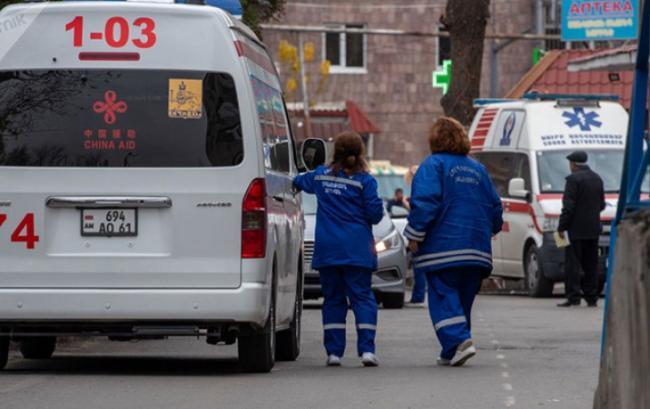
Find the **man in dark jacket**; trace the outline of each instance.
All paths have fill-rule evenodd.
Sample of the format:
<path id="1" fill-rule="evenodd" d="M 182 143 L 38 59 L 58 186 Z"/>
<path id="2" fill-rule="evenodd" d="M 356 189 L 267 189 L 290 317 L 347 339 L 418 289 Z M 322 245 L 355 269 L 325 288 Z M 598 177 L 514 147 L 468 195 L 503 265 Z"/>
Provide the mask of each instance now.
<path id="1" fill-rule="evenodd" d="M 570 162 L 571 174 L 566 179 L 566 185 L 563 198 L 563 206 L 558 229 L 560 236 L 564 237 L 567 233 L 571 245 L 566 249 L 566 264 L 565 268 L 567 301 L 557 305 L 561 307 L 568 307 L 580 305 L 581 299 L 581 281 L 580 268 L 585 273 L 582 282 L 582 291 L 587 302 L 590 307 L 596 307 L 598 298 L 598 278 L 599 238 L 602 228 L 599 214 L 606 208 L 603 180 L 587 166 L 588 156 L 586 152 L 577 151 L 566 157 Z"/>

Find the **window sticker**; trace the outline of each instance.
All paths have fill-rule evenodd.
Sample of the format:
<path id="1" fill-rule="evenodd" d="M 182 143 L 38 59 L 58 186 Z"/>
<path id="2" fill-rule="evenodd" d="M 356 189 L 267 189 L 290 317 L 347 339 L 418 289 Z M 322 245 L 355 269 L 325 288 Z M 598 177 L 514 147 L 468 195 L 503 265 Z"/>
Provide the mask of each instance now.
<path id="1" fill-rule="evenodd" d="M 198 119 L 202 118 L 202 100 L 203 102 L 202 91 L 203 87 L 202 80 L 182 79 L 172 79 L 169 79 L 169 94 L 168 117 L 176 119 Z"/>

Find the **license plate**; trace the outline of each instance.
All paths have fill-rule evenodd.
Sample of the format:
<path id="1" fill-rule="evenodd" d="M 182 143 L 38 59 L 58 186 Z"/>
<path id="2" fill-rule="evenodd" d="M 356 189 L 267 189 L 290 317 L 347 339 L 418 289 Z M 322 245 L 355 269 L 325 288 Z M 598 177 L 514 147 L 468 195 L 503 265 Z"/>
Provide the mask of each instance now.
<path id="1" fill-rule="evenodd" d="M 137 220 L 137 209 L 81 209 L 81 236 L 109 237 L 132 237 L 137 236 L 138 232 Z"/>

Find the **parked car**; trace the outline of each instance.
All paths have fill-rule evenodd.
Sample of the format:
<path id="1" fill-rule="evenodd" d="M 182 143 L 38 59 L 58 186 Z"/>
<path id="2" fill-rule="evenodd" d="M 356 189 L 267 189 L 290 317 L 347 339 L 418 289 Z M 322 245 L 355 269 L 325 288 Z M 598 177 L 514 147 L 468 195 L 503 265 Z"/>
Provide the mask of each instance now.
<path id="1" fill-rule="evenodd" d="M 400 233 L 393 224 L 389 216 L 385 214 L 381 222 L 372 228 L 376 242 L 375 246 L 378 254 L 378 269 L 372 276 L 372 287 L 378 302 L 388 309 L 398 309 L 404 307 L 406 272 L 407 274 L 407 257 L 405 244 Z M 314 249 L 315 227 L 316 223 L 317 201 L 314 195 L 303 194 L 303 208 L 305 215 L 304 260 L 305 281 L 304 294 L 304 299 L 316 299 L 322 296 L 319 275 L 318 271 L 311 268 L 311 260 Z"/>
<path id="2" fill-rule="evenodd" d="M 300 197 L 291 184 L 298 171 L 281 84 L 269 52 L 250 29 L 222 9 L 206 5 L 107 1 L 12 5 L 1 10 L 0 21 L 26 20 L 19 34 L 7 38 L 0 64 L 0 294 L 0 369 L 6 365 L 9 337 L 19 341 L 24 358 L 49 358 L 55 350 L 57 335 L 96 335 L 122 339 L 172 335 L 201 337 L 211 344 L 238 342 L 240 364 L 246 371 L 269 372 L 277 359 L 294 360 L 299 356 L 302 301 L 302 248 L 303 220 Z"/>

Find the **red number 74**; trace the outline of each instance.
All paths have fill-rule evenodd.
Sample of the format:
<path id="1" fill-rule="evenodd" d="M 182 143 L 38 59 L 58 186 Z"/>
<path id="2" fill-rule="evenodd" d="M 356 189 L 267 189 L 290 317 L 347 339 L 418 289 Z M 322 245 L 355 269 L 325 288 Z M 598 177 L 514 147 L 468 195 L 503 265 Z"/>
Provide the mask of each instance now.
<path id="1" fill-rule="evenodd" d="M 40 238 L 36 235 L 35 228 L 34 213 L 27 213 L 12 233 L 11 236 L 11 242 L 24 242 L 27 249 L 35 249 L 36 244 Z M 0 228 L 7 219 L 7 214 L 0 214 Z"/>

